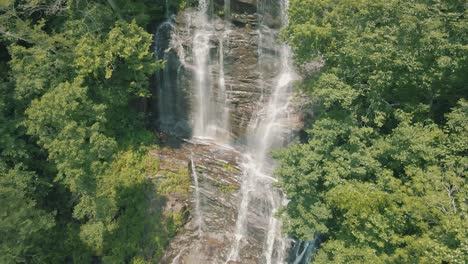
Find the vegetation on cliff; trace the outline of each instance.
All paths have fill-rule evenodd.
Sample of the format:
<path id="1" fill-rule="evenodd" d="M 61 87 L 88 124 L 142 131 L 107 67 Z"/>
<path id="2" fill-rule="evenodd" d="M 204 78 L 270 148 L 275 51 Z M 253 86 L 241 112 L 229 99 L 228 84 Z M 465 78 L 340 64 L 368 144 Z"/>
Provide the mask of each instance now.
<path id="1" fill-rule="evenodd" d="M 332 0 L 291 0 L 289 13 L 290 23 L 283 36 L 292 45 L 298 63 L 306 66 L 313 60 L 324 60 L 325 64 L 320 73 L 309 75 L 300 87 L 309 93 L 317 109 L 314 120 L 309 120 L 306 139 L 275 155 L 282 163 L 277 172 L 281 185 L 290 201 L 284 210 L 287 230 L 303 240 L 317 239 L 321 242 L 313 263 L 465 263 L 468 249 L 467 227 L 467 196 L 466 181 L 468 161 L 468 106 L 467 97 L 468 71 L 466 2 L 460 1 Z"/>

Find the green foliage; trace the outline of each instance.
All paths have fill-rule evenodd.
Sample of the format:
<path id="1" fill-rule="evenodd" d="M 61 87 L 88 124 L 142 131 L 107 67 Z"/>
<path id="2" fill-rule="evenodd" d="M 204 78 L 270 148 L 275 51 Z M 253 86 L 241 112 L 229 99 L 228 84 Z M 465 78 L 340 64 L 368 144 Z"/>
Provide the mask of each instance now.
<path id="1" fill-rule="evenodd" d="M 169 4 L 168 8 L 170 12 L 174 13 L 178 11 L 183 10 L 189 7 L 196 7 L 198 3 L 197 1 L 191 0 L 172 0 L 174 1 L 165 2 Z"/>
<path id="2" fill-rule="evenodd" d="M 283 162 L 277 172 L 281 179 L 281 184 L 291 201 L 286 208 L 288 229 L 303 239 L 312 239 L 317 232 L 328 238 L 318 253 L 316 262 L 321 263 L 374 262 L 373 258 L 378 257 L 380 262 L 402 263 L 427 262 L 435 260 L 463 263 L 467 243 L 465 219 L 467 215 L 465 202 L 468 194 L 465 183 L 468 160 L 462 153 L 466 153 L 467 147 L 451 148 L 451 142 L 460 142 L 467 135 L 466 122 L 466 102 L 462 101 L 448 116 L 448 125 L 442 129 L 433 124 L 412 123 L 409 115 L 401 115 L 399 125 L 388 135 L 373 135 L 356 126 L 343 130 L 343 123 L 335 123 L 335 127 L 325 126 L 330 122 L 325 119 L 318 120 L 309 133 L 311 137 L 307 144 L 298 144 L 276 155 Z M 455 131 L 449 127 L 455 122 L 459 122 Z"/>
<path id="3" fill-rule="evenodd" d="M 165 177 L 158 182 L 158 192 L 164 195 L 169 195 L 171 194 L 187 198 L 189 195 L 189 188 L 191 184 L 191 180 L 189 176 L 190 175 L 188 169 L 184 168 L 179 168 L 177 172 L 167 171 L 159 171 L 159 174 L 163 174 Z"/>
<path id="4" fill-rule="evenodd" d="M 72 84 L 65 83 L 58 86 L 47 93 L 38 100 L 33 101 L 31 105 L 26 111 L 27 118 L 24 123 L 29 134 L 38 137 L 38 143 L 43 146 L 49 152 L 49 159 L 55 162 L 59 173 L 57 179 L 64 179 L 73 192 L 92 193 L 94 186 L 89 186 L 92 182 L 90 176 L 99 172 L 103 162 L 111 157 L 116 147 L 116 143 L 114 139 L 105 136 L 102 132 L 103 127 L 105 106 L 93 104 L 86 96 L 87 88 L 82 88 L 79 81 Z"/>
<path id="5" fill-rule="evenodd" d="M 465 184 L 468 161 L 466 157 L 468 140 L 466 90 L 468 64 L 467 59 L 467 21 L 463 17 L 465 6 L 461 1 L 378 1 L 358 0 L 340 1 L 326 0 L 322 1 L 292 0 L 289 11 L 290 25 L 282 34 L 293 47 L 297 61 L 303 63 L 320 58 L 326 62 L 320 74 L 306 77 L 303 86 L 317 106 L 316 117 L 309 125 L 307 142 L 295 144 L 275 155 L 281 162 L 277 174 L 290 202 L 284 209 L 286 230 L 303 239 L 313 239 L 319 234 L 322 241 L 313 263 L 466 263 L 467 246 L 466 201 L 468 193 Z"/>
<path id="6" fill-rule="evenodd" d="M 122 18 L 128 21 L 135 19 L 138 25 L 145 26 L 152 21 L 159 19 L 164 16 L 164 9 L 163 7 L 166 2 L 161 0 L 153 1 L 155 0 L 113 0 L 118 10 L 121 14 Z M 112 1 L 107 0 L 108 4 Z M 173 2 L 172 0 L 168 2 Z"/>
<path id="7" fill-rule="evenodd" d="M 461 1 L 435 1 L 430 4 L 423 1 L 371 1 L 366 0 L 326 1 L 292 0 L 289 11 L 290 25 L 284 33 L 286 40 L 293 45 L 298 62 L 306 62 L 321 56 L 326 60 L 327 74 L 333 74 L 339 80 L 350 86 L 360 96 L 354 106 L 360 117 L 366 117 L 365 122 L 372 122 L 378 116 L 378 112 L 388 112 L 390 108 L 396 107 L 413 112 L 423 108 L 422 114 L 439 122 L 443 119 L 443 114 L 456 104 L 459 97 L 466 93 L 467 73 L 466 31 L 467 21 L 462 18 L 465 6 Z M 314 79 L 310 85 L 316 85 Z M 318 94 L 323 89 L 317 89 Z"/>
<path id="8" fill-rule="evenodd" d="M 161 62 L 156 63 L 150 50 L 150 46 L 152 41 L 151 35 L 147 33 L 134 22 L 129 24 L 122 22 L 117 24 L 108 34 L 104 41 L 98 37 L 87 35 L 83 36 L 78 43 L 78 47 L 75 51 L 76 57 L 74 64 L 79 76 L 89 76 L 91 83 L 98 84 L 104 80 L 101 87 L 97 92 L 102 94 L 103 100 L 110 100 L 117 98 L 116 100 L 111 102 L 116 104 L 120 101 L 127 103 L 126 99 L 129 93 L 142 97 L 148 97 L 149 95 L 147 76 L 153 73 L 159 67 L 163 67 Z"/>
<path id="9" fill-rule="evenodd" d="M 163 63 L 155 60 L 151 51 L 152 37 L 144 28 L 152 20 L 159 20 L 163 12 L 161 6 L 151 1 L 58 1 L 52 0 L 22 1 L 0 1 L 0 197 L 4 207 L 0 215 L 1 234 L 0 263 L 127 263 L 133 258 L 135 263 L 153 262 L 159 259 L 168 240 L 181 221 L 179 216 L 164 216 L 161 211 L 165 199 L 146 176 L 155 173 L 158 163 L 147 155 L 148 147 L 155 142 L 154 134 L 145 128 L 145 113 L 136 112 L 135 101 L 150 97 L 149 78 Z"/>
<path id="10" fill-rule="evenodd" d="M 47 44 L 50 43 L 59 43 L 65 41 L 60 36 L 49 38 L 44 32 L 33 33 L 41 36 L 36 41 L 42 44 L 28 48 L 18 45 L 14 45 L 10 46 L 10 54 L 13 58 L 10 62 L 13 80 L 15 83 L 15 96 L 20 102 L 25 100 L 25 104 L 36 97 L 41 95 L 51 88 L 66 80 L 70 77 L 70 67 L 66 63 L 69 58 L 70 54 L 64 53 L 58 55 L 53 53 L 52 49 L 61 48 L 58 44 Z M 47 39 L 44 44 L 43 39 Z"/>
<path id="11" fill-rule="evenodd" d="M 45 212 L 37 207 L 37 202 L 30 197 L 34 190 L 31 183 L 35 178 L 33 173 L 26 171 L 20 166 L 8 170 L 3 163 L 0 163 L 0 198 L 2 202 L 2 210 L 0 214 L 0 262 L 4 263 L 27 262 L 35 261 L 40 263 L 45 258 L 44 253 L 40 248 L 36 247 L 37 243 L 44 241 L 43 237 L 47 230 L 51 229 L 54 225 L 53 214 Z"/>
<path id="12" fill-rule="evenodd" d="M 95 251 L 97 255 L 102 255 L 104 263 L 124 263 L 124 259 L 142 254 L 140 252 L 146 252 L 142 257 L 148 260 L 158 259 L 170 234 L 171 221 L 163 222 L 164 218 L 160 211 L 156 209 L 159 194 L 153 192 L 154 187 L 146 177 L 156 172 L 157 168 L 155 160 L 147 154 L 147 147 L 134 151 L 126 151 L 118 153 L 108 170 L 98 179 L 96 197 L 93 201 L 94 209 L 86 217 L 92 220 L 82 227 L 81 234 L 84 242 Z"/>
<path id="13" fill-rule="evenodd" d="M 226 193 L 228 194 L 233 193 L 239 189 L 235 186 L 228 184 L 220 184 L 219 189 L 222 191 L 220 192 Z"/>

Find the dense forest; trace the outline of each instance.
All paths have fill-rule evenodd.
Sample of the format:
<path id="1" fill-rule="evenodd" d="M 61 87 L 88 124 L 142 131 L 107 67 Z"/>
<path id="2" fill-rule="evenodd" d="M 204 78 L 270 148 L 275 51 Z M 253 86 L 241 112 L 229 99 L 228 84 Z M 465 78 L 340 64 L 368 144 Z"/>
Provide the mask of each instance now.
<path id="1" fill-rule="evenodd" d="M 0 222 L 0 263 L 89 263 L 103 261 L 107 263 L 142 263 L 160 258 L 169 237 L 176 229 L 176 219 L 161 216 L 159 212 L 147 212 L 148 203 L 155 201 L 165 190 L 160 190 L 156 193 L 144 178 L 146 174 L 151 174 L 156 168 L 147 154 L 147 149 L 157 141 L 148 126 L 148 118 L 143 111 L 150 95 L 149 78 L 164 63 L 155 60 L 152 51 L 151 23 L 164 19 L 164 4 L 153 1 L 130 1 L 120 0 L 98 1 L 68 1 L 56 0 L 8 1 L 0 1 L 0 198 L 2 203 Z"/>
<path id="2" fill-rule="evenodd" d="M 317 239 L 321 242 L 314 263 L 466 263 L 468 256 L 467 194 L 466 181 L 468 161 L 468 85 L 468 21 L 466 15 L 466 1 L 374 0 L 291 0 L 289 14 L 290 24 L 283 36 L 294 48 L 297 62 L 305 64 L 312 61 L 325 60 L 325 65 L 320 74 L 311 74 L 302 84 L 300 88 L 311 94 L 312 104 L 316 105 L 315 118 L 309 121 L 307 133 L 302 142 L 276 154 L 282 162 L 277 174 L 290 201 L 285 211 L 287 229 L 302 239 L 309 240 Z"/>
<path id="3" fill-rule="evenodd" d="M 466 182 L 468 159 L 468 37 L 467 1 L 460 0 L 290 0 L 288 12 L 288 25 L 281 31 L 281 40 L 291 45 L 302 79 L 295 88 L 308 98 L 300 108 L 313 112 L 305 121 L 304 131 L 293 144 L 272 154 L 279 162 L 276 177 L 289 202 L 278 214 L 283 220 L 283 232 L 297 239 L 316 242 L 313 263 L 466 263 L 468 259 L 468 223 Z M 183 216 L 167 214 L 158 209 L 168 193 L 177 189 L 181 196 L 188 195 L 190 180 L 176 174 L 165 182 L 147 180 L 159 170 L 157 162 L 147 153 L 161 142 L 154 130 L 154 103 L 151 82 L 155 72 L 165 67 L 165 61 L 155 59 L 153 37 L 157 25 L 171 12 L 186 8 L 195 1 L 125 0 L 0 0 L 0 263 L 157 263 L 169 242 L 183 223 Z"/>

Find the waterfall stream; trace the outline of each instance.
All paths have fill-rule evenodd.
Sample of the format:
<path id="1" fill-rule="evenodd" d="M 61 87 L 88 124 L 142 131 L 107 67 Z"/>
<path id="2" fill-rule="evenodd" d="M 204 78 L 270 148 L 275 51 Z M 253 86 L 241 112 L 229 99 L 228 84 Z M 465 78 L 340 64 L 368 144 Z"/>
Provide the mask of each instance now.
<path id="1" fill-rule="evenodd" d="M 195 84 L 196 96 L 193 123 L 193 136 L 200 138 L 209 138 L 225 142 L 228 135 L 228 116 L 226 104 L 226 95 L 224 77 L 224 54 L 223 50 L 224 34 L 222 34 L 219 42 L 218 87 L 215 91 L 213 76 L 209 68 L 213 65 L 211 60 L 210 51 L 211 47 L 210 40 L 214 34 L 214 28 L 211 11 L 211 1 L 207 0 L 200 0 L 199 5 L 198 15 L 195 22 L 195 29 L 193 41 L 193 59 L 195 63 Z"/>
<path id="2" fill-rule="evenodd" d="M 269 151 L 283 145 L 285 140 L 284 136 L 289 132 L 282 122 L 288 118 L 288 111 L 291 95 L 291 85 L 295 75 L 291 65 L 290 52 L 288 46 L 282 46 L 280 50 L 280 60 L 281 70 L 274 89 L 267 104 L 251 123 L 246 154 L 244 154 L 244 181 L 242 185 L 242 200 L 237 221 L 236 230 L 236 240 L 233 246 L 230 254 L 228 260 L 238 260 L 241 241 L 247 233 L 248 224 L 247 217 L 251 202 L 255 200 L 257 205 L 264 208 L 255 208 L 266 213 L 263 215 L 269 219 L 263 254 L 266 263 L 283 263 L 286 245 L 286 238 L 281 235 L 281 224 L 280 220 L 276 218 L 275 214 L 280 206 L 284 203 L 281 191 L 275 188 L 272 184 L 276 181 L 272 176 L 274 165 L 269 156 Z"/>
<path id="3" fill-rule="evenodd" d="M 200 233 L 201 233 L 203 229 L 202 230 L 203 222 L 202 213 L 200 203 L 200 191 L 198 179 L 198 173 L 196 167 L 195 162 L 193 158 L 193 153 L 192 153 L 190 162 L 191 166 L 191 170 L 194 181 L 195 195 L 194 194 L 195 204 L 195 214 L 196 220 L 195 222 L 197 226 L 199 234 Z"/>
<path id="4" fill-rule="evenodd" d="M 242 185 L 242 200 L 236 226 L 236 239 L 229 256 L 228 260 L 238 260 L 241 241 L 247 233 L 248 224 L 247 217 L 251 202 L 256 201 L 256 209 L 265 212 L 264 216 L 269 219 L 264 244 L 263 255 L 265 263 L 283 263 L 286 249 L 286 239 L 281 233 L 281 222 L 275 215 L 279 207 L 284 204 L 281 191 L 275 188 L 273 184 L 276 180 L 272 177 L 274 164 L 269 155 L 269 151 L 285 145 L 285 135 L 290 133 L 284 123 L 288 116 L 292 91 L 292 83 L 296 77 L 293 69 L 290 49 L 285 44 L 277 43 L 277 58 L 279 69 L 279 77 L 273 81 L 274 87 L 265 105 L 255 116 L 252 120 L 248 130 L 247 150 L 244 156 L 244 181 Z M 259 66 L 262 67 L 264 43 L 264 39 L 273 39 L 272 31 L 260 22 L 259 27 Z M 281 18 L 284 24 L 287 18 L 284 12 L 287 6 L 282 6 Z M 260 78 L 260 83 L 264 84 L 264 80 Z M 280 4 L 286 5 L 285 1 Z M 259 13 L 263 9 L 259 8 Z"/>
<path id="5" fill-rule="evenodd" d="M 255 15 L 233 14 L 240 8 L 238 0 L 224 0 L 223 7 L 219 7 L 216 15 L 214 0 L 199 0 L 198 9 L 179 19 L 179 24 L 187 23 L 186 27 L 182 27 L 169 21 L 159 27 L 175 28 L 169 46 L 178 57 L 177 66 L 185 69 L 185 78 L 192 95 L 190 120 L 194 141 L 208 144 L 225 145 L 240 152 L 240 189 L 237 193 L 237 213 L 233 218 L 234 225 L 226 230 L 221 241 L 225 246 L 220 251 L 221 257 L 215 263 L 220 263 L 222 257 L 224 263 L 286 263 L 291 242 L 281 231 L 281 221 L 276 215 L 280 207 L 286 204 L 286 200 L 281 191 L 273 184 L 277 181 L 273 175 L 276 164 L 269 153 L 286 145 L 292 133 L 291 127 L 293 83 L 297 78 L 294 67 L 290 48 L 278 40 L 279 29 L 287 23 L 287 0 L 257 0 Z M 194 196 L 194 221 L 199 233 L 210 236 L 210 218 L 202 219 L 202 208 L 211 206 L 201 203 L 197 169 L 192 153 L 190 157 L 190 164 L 195 187 Z M 180 77 L 172 78 L 168 74 L 159 85 L 160 95 L 174 93 L 178 88 L 171 84 Z M 244 72 L 243 80 L 236 80 L 237 63 L 244 61 L 253 64 L 250 70 Z M 194 259 L 207 260 L 209 256 L 201 256 L 203 245 L 198 245 L 196 250 L 182 249 Z M 160 98 L 160 109 L 165 110 L 160 115 L 172 115 L 174 110 L 166 98 Z M 249 98 L 245 87 L 250 81 L 257 91 Z M 250 57 L 243 54 L 252 46 L 256 49 Z M 237 10 L 231 10 L 232 2 L 237 2 Z M 243 23 L 243 27 L 230 22 L 231 18 L 239 23 Z M 165 117 L 160 117 L 160 122 L 171 123 Z M 167 54 L 159 53 L 158 58 L 166 59 Z M 219 239 L 220 234 L 211 233 L 213 239 Z M 182 250 L 176 254 L 177 262 L 181 258 Z M 245 258 L 257 260 L 254 262 L 245 262 Z M 233 125 L 237 125 L 237 132 L 233 132 Z M 224 20 L 216 17 L 222 13 Z M 183 81 L 178 81 L 179 90 Z M 239 98 L 230 98 L 235 94 Z M 249 113 L 241 112 L 249 109 Z M 157 36 L 161 35 L 158 28 Z M 249 121 L 243 121 L 247 116 Z"/>

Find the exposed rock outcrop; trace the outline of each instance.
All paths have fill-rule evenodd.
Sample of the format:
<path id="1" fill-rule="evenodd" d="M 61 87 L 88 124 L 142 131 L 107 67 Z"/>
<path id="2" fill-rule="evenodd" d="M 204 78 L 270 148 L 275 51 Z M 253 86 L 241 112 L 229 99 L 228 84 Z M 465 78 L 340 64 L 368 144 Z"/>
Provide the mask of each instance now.
<path id="1" fill-rule="evenodd" d="M 168 247 L 161 263 L 220 263 L 224 262 L 232 241 L 239 199 L 239 192 L 241 177 L 241 170 L 238 164 L 240 158 L 239 153 L 233 149 L 207 142 L 186 142 L 177 151 L 167 150 L 157 152 L 161 161 L 166 161 L 168 166 L 183 164 L 190 168 L 192 174 L 196 173 L 198 181 L 198 191 L 194 181 L 193 192 L 199 191 L 201 224 L 197 221 L 195 207 L 196 201 L 192 201 L 190 214 L 184 227 L 172 241 Z"/>
<path id="2" fill-rule="evenodd" d="M 273 19 L 275 5 L 264 5 L 270 9 L 262 18 L 257 13 L 257 0 L 231 0 L 231 7 L 229 17 L 222 8 L 224 4 L 216 2 L 211 20 L 213 27 L 210 31 L 209 38 L 210 51 L 208 60 L 211 79 L 210 83 L 215 95 L 220 89 L 218 79 L 220 72 L 219 61 L 223 61 L 224 77 L 227 103 L 218 102 L 228 107 L 229 116 L 228 120 L 231 139 L 242 139 L 245 133 L 251 117 L 263 104 L 272 88 L 271 86 L 278 74 L 277 61 L 274 56 L 278 53 L 276 44 L 279 30 L 270 28 L 279 28 L 279 19 Z M 165 108 L 163 113 L 159 113 L 163 131 L 177 135 L 190 135 L 190 124 L 192 117 L 187 113 L 192 113 L 194 93 L 193 85 L 194 75 L 196 68 L 193 55 L 193 39 L 197 26 L 199 13 L 194 9 L 189 8 L 181 12 L 173 18 L 172 25 L 165 30 L 170 31 L 171 38 L 170 43 L 161 42 L 169 47 L 159 47 L 160 53 L 160 58 L 167 60 L 166 66 L 169 72 L 164 76 L 160 74 L 160 79 L 165 79 L 165 87 L 167 95 L 159 93 L 159 97 L 164 98 L 164 102 L 157 102 Z M 221 43 L 224 48 L 220 55 L 220 49 Z M 158 32 L 161 37 L 165 35 Z M 260 20 L 263 26 L 259 26 Z M 223 60 L 219 58 L 222 54 Z"/>
<path id="3" fill-rule="evenodd" d="M 228 127 L 220 130 L 229 137 L 227 141 L 239 148 L 255 135 L 255 141 L 260 143 L 262 136 L 270 135 L 260 152 L 250 151 L 258 156 L 267 156 L 269 151 L 290 142 L 287 138 L 302 127 L 302 117 L 297 103 L 289 100 L 291 92 L 276 93 L 275 88 L 291 87 L 293 81 L 297 79 L 289 63 L 285 46 L 278 42 L 279 29 L 283 20 L 279 16 L 280 0 L 262 0 L 262 4 L 255 0 L 215 0 L 203 3 L 209 3 L 207 15 L 190 7 L 172 18 L 166 27 L 170 40 L 165 47 L 159 49 L 159 58 L 167 59 L 168 70 L 162 76 L 163 93 L 179 98 L 168 98 L 161 96 L 160 130 L 173 135 L 191 135 L 190 127 L 194 127 L 193 120 L 211 120 L 219 117 L 217 113 L 228 109 Z M 272 184 L 273 163 L 267 158 L 258 163 L 268 163 L 268 173 L 259 173 L 268 178 L 268 188 L 240 189 L 242 181 L 246 179 L 246 157 L 231 148 L 205 141 L 187 142 L 175 150 L 159 152 L 160 159 L 176 165 L 183 165 L 191 171 L 194 195 L 190 204 L 190 214 L 184 227 L 168 247 L 162 263 L 225 263 L 229 259 L 241 259 L 241 262 L 230 261 L 229 263 L 274 263 L 284 260 L 283 250 L 272 250 L 282 241 L 285 249 L 289 247 L 289 240 L 284 240 L 280 233 L 275 231 L 269 234 L 270 221 L 275 212 L 274 206 L 280 205 L 281 192 Z M 210 104 L 210 115 L 194 115 L 203 103 Z M 217 122 L 204 122 L 210 125 L 217 126 Z M 247 202 L 242 205 L 243 197 L 249 197 Z M 301 96 L 297 95 L 295 102 L 301 102 Z M 239 215 L 245 216 L 246 220 L 239 221 Z M 196 93 L 202 88 L 208 90 L 203 93 Z M 235 225 L 241 222 L 242 230 Z M 225 8 L 225 4 L 230 2 L 230 8 Z M 251 149 L 255 148 L 255 144 L 249 144 Z M 255 170 L 258 166 L 247 166 Z M 270 238 L 276 235 L 282 239 Z M 260 134 L 252 131 L 261 130 Z"/>

